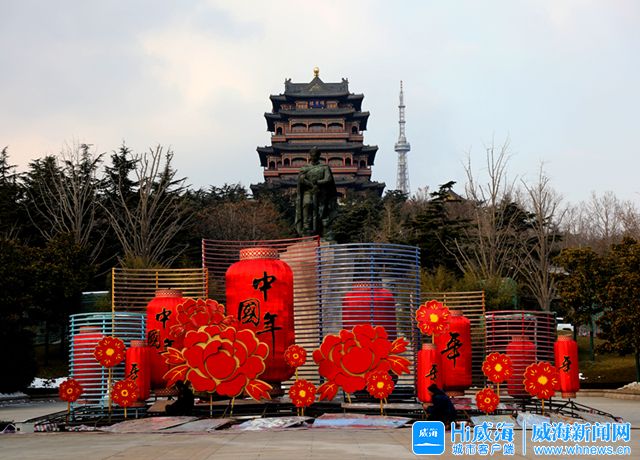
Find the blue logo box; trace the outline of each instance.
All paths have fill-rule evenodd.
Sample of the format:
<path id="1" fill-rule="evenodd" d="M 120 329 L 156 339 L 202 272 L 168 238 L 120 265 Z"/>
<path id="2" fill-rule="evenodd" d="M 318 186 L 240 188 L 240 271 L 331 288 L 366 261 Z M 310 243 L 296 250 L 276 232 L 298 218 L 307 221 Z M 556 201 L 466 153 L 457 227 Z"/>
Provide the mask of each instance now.
<path id="1" fill-rule="evenodd" d="M 440 455 L 444 453 L 445 449 L 445 427 L 443 422 L 437 421 L 416 421 L 412 427 L 412 450 L 415 455 Z"/>

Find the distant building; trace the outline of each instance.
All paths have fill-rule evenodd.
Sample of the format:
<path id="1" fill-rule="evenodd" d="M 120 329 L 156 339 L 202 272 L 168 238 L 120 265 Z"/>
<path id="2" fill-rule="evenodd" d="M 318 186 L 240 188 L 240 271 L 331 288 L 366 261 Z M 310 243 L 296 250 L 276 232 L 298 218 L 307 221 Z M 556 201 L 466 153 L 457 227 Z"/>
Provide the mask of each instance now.
<path id="1" fill-rule="evenodd" d="M 399 136 L 398 141 L 395 145 L 395 150 L 398 155 L 397 174 L 396 189 L 407 195 L 410 193 L 409 174 L 407 159 L 407 154 L 410 150 L 410 144 L 407 142 L 405 132 L 405 112 L 404 97 L 402 81 L 400 83 L 399 106 Z"/>
<path id="2" fill-rule="evenodd" d="M 315 145 L 321 153 L 321 159 L 330 165 L 339 195 L 344 196 L 349 191 L 361 192 L 372 191 L 381 195 L 386 184 L 371 181 L 371 175 L 378 146 L 363 145 L 363 132 L 366 128 L 369 112 L 360 111 L 364 95 L 349 93 L 348 80 L 344 79 L 339 83 L 325 83 L 319 77 L 319 69 L 314 68 L 314 78 L 308 83 L 294 83 L 289 79 L 285 80 L 285 90 L 283 94 L 271 95 L 272 112 L 265 113 L 268 131 L 272 132 L 271 145 L 257 148 L 261 165 L 264 169 L 264 183 L 250 185 L 254 195 L 265 189 L 278 189 L 291 192 L 296 190 L 298 171 L 309 161 L 308 154 L 310 148 Z"/>

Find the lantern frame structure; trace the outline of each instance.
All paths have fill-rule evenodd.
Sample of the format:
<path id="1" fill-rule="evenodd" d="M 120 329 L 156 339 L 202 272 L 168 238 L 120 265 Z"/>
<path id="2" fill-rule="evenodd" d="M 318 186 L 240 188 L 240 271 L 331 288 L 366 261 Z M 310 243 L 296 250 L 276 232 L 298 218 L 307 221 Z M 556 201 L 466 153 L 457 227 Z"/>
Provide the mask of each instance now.
<path id="1" fill-rule="evenodd" d="M 145 315 L 141 313 L 125 312 L 96 312 L 70 315 L 70 356 L 69 363 L 71 377 L 81 382 L 84 391 L 80 399 L 72 404 L 72 408 L 79 405 L 90 405 L 107 407 L 109 394 L 108 381 L 108 369 L 100 365 L 94 357 L 93 352 L 98 341 L 97 336 L 114 336 L 124 341 L 125 345 L 129 346 L 132 340 L 145 340 Z M 96 334 L 96 343 L 92 344 L 87 342 L 75 347 L 85 330 Z M 125 361 L 113 367 L 113 378 L 117 380 L 124 378 L 125 374 Z"/>
<path id="2" fill-rule="evenodd" d="M 528 397 L 523 384 L 521 389 L 517 391 L 509 388 L 509 381 L 524 380 L 518 375 L 518 370 L 524 371 L 528 365 L 538 361 L 554 362 L 554 343 L 556 339 L 556 326 L 555 313 L 551 312 L 522 310 L 518 311 L 509 310 L 505 311 L 494 311 L 485 313 L 486 333 L 485 341 L 486 345 L 485 351 L 487 355 L 494 352 L 509 354 L 507 348 L 514 340 L 524 343 L 520 347 L 522 351 L 520 357 L 510 356 L 514 369 L 514 373 L 507 383 L 510 395 L 518 397 Z M 534 356 L 528 358 L 524 356 L 529 348 L 526 342 L 530 342 L 533 346 Z"/>
<path id="3" fill-rule="evenodd" d="M 369 318 L 368 324 L 385 327 L 397 337 L 405 337 L 412 345 L 402 356 L 410 360 L 412 371 L 415 369 L 416 357 L 419 346 L 420 336 L 415 323 L 415 311 L 419 305 L 420 295 L 419 248 L 411 246 L 381 243 L 355 243 L 351 244 L 333 244 L 321 245 L 318 250 L 318 276 L 319 336 L 323 337 L 329 334 L 335 334 L 344 328 L 345 299 L 349 309 L 353 307 L 353 298 L 354 286 L 369 286 L 370 296 L 359 298 L 358 318 Z M 410 393 L 414 394 L 415 374 L 411 372 L 400 376 L 395 384 L 399 391 L 405 391 L 400 387 L 411 388 Z M 393 305 L 387 300 L 380 302 L 381 298 L 388 299 L 389 294 L 394 299 Z M 384 289 L 384 294 L 376 295 L 376 289 Z M 381 324 L 373 323 L 380 320 Z"/>
<path id="4" fill-rule="evenodd" d="M 342 329 L 342 308 L 345 295 L 352 290 L 355 284 L 379 285 L 390 292 L 395 301 L 393 308 L 397 321 L 396 336 L 403 336 L 413 344 L 406 354 L 413 364 L 419 345 L 419 335 L 413 317 L 420 300 L 419 249 L 411 246 L 374 243 L 348 244 L 344 245 L 321 242 L 318 236 L 273 240 L 239 241 L 202 240 L 203 265 L 209 272 L 210 293 L 209 297 L 225 304 L 225 273 L 229 266 L 239 260 L 239 250 L 251 246 L 277 248 L 281 260 L 287 263 L 292 270 L 294 283 L 294 319 L 296 343 L 311 352 L 319 347 L 325 335 L 336 333 Z M 298 369 L 299 377 L 310 381 L 317 385 L 321 383 L 315 363 L 311 359 Z M 413 373 L 401 376 L 398 385 L 414 385 Z M 284 384 L 289 385 L 294 382 L 291 378 Z"/>

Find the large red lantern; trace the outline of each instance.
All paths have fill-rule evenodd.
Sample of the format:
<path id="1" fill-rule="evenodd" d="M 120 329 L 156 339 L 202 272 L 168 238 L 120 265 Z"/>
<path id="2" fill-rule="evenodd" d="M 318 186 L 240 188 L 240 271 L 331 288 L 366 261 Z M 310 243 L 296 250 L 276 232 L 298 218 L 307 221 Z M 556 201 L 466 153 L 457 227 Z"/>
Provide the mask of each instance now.
<path id="1" fill-rule="evenodd" d="M 73 360 L 74 364 L 72 376 L 85 390 L 88 390 L 100 388 L 102 383 L 102 372 L 103 368 L 95 358 L 93 353 L 97 344 L 105 336 L 100 332 L 100 328 L 96 326 L 81 326 L 78 333 L 73 338 Z"/>
<path id="2" fill-rule="evenodd" d="M 562 398 L 576 398 L 576 392 L 580 390 L 579 379 L 578 354 L 578 343 L 568 336 L 559 336 L 554 345 L 555 365 L 559 375 L 559 388 L 562 393 Z"/>
<path id="3" fill-rule="evenodd" d="M 290 378 L 295 370 L 286 364 L 284 354 L 287 348 L 295 342 L 293 307 L 293 273 L 288 265 L 280 260 L 276 249 L 257 247 L 240 250 L 240 260 L 229 267 L 226 273 L 226 289 L 227 313 L 237 317 L 240 329 L 252 329 L 259 339 L 269 347 L 269 355 L 265 361 L 266 369 L 260 378 L 268 383 L 278 384 Z"/>
<path id="4" fill-rule="evenodd" d="M 445 391 L 451 395 L 459 396 L 463 395 L 465 390 L 471 386 L 472 380 L 472 360 L 471 329 L 470 320 L 463 316 L 462 312 L 458 311 L 451 311 L 449 319 L 449 331 L 435 337 L 435 344 L 442 358 L 443 386 Z"/>
<path id="5" fill-rule="evenodd" d="M 150 376 L 151 388 L 156 389 L 162 389 L 166 388 L 166 382 L 163 376 L 169 369 L 162 354 L 166 351 L 167 347 L 182 348 L 182 338 L 177 339 L 170 335 L 170 331 L 171 327 L 177 324 L 177 318 L 176 307 L 180 304 L 185 301 L 180 290 L 172 289 L 161 289 L 156 291 L 155 297 L 151 300 L 147 306 L 147 344 L 151 348 L 150 359 Z"/>
<path id="6" fill-rule="evenodd" d="M 150 395 L 150 349 L 143 340 L 132 340 L 130 346 L 126 352 L 125 378 L 129 379 L 135 382 L 139 401 L 146 401 Z"/>
<path id="7" fill-rule="evenodd" d="M 352 288 L 344 297 L 342 311 L 343 329 L 350 329 L 359 324 L 369 324 L 373 326 L 383 326 L 392 340 L 396 337 L 396 324 L 395 301 L 393 294 L 379 283 L 356 283 Z"/>
<path id="8" fill-rule="evenodd" d="M 422 402 L 431 402 L 432 395 L 428 390 L 429 386 L 435 384 L 442 390 L 442 381 L 443 379 L 441 361 L 441 355 L 436 349 L 435 344 L 423 344 L 422 349 L 418 352 L 417 359 L 416 382 L 417 380 L 417 397 Z"/>
<path id="9" fill-rule="evenodd" d="M 521 397 L 529 395 L 525 389 L 523 381 L 526 368 L 536 361 L 536 352 L 535 345 L 524 336 L 513 336 L 506 349 L 506 353 L 511 359 L 513 367 L 513 372 L 507 381 L 507 391 L 510 396 Z"/>

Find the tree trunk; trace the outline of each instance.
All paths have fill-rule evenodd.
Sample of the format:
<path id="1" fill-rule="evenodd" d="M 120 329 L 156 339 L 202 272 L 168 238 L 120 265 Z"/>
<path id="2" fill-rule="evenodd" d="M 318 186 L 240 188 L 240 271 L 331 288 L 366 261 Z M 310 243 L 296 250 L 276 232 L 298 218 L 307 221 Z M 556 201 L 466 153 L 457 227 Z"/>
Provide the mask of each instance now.
<path id="1" fill-rule="evenodd" d="M 43 362 L 44 366 L 48 366 L 49 362 L 49 337 L 50 333 L 49 328 L 49 322 L 45 320 L 44 349 L 44 353 Z"/>
<path id="2" fill-rule="evenodd" d="M 589 344 L 590 350 L 590 359 L 591 361 L 595 361 L 594 347 L 594 337 L 593 320 L 591 320 L 590 327 L 590 336 L 589 340 L 590 340 Z"/>

